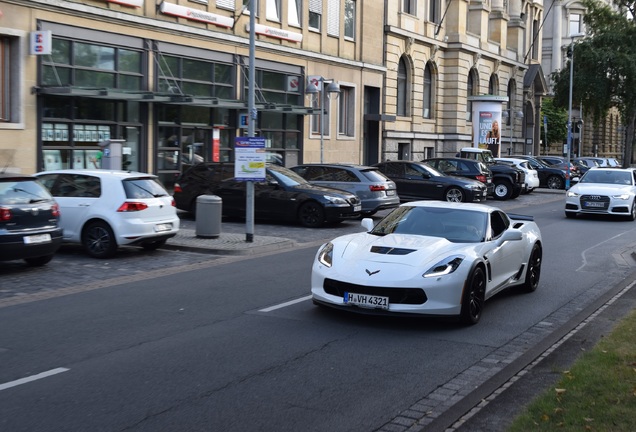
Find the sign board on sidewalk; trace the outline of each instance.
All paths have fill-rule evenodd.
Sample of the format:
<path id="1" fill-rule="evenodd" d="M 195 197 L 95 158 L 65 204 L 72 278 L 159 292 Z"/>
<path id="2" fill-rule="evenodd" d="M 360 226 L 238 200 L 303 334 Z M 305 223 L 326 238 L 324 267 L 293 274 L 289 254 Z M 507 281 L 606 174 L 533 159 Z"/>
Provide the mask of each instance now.
<path id="1" fill-rule="evenodd" d="M 266 165 L 265 138 L 259 137 L 237 137 L 235 140 L 235 177 L 237 180 L 254 181 L 264 181 L 266 176 L 265 163 Z"/>

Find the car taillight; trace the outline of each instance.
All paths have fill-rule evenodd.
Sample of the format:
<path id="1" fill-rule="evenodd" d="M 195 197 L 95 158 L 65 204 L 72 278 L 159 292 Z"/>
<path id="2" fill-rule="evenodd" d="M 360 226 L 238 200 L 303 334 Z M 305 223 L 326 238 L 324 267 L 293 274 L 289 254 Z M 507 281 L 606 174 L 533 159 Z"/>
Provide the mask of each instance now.
<path id="1" fill-rule="evenodd" d="M 172 206 L 175 207 L 176 207 L 176 203 L 174 199 L 175 198 L 172 198 L 171 203 Z"/>
<path id="2" fill-rule="evenodd" d="M 118 208 L 117 212 L 130 212 L 141 211 L 149 207 L 146 204 L 142 202 L 125 202 Z"/>
<path id="3" fill-rule="evenodd" d="M 183 192 L 182 189 L 178 183 L 175 183 L 174 186 L 174 192 L 178 192 L 181 193 Z"/>
<path id="4" fill-rule="evenodd" d="M 0 207 L 0 221 L 6 222 L 7 221 L 11 220 L 12 216 L 11 212 L 9 208 Z"/>
<path id="5" fill-rule="evenodd" d="M 479 182 L 486 183 L 487 181 L 487 179 L 485 175 L 477 175 L 476 178 L 476 180 L 481 181 Z"/>
<path id="6" fill-rule="evenodd" d="M 51 212 L 53 216 L 58 217 L 60 216 L 59 206 L 56 202 L 55 204 L 53 204 L 51 208 Z"/>
<path id="7" fill-rule="evenodd" d="M 378 192 L 384 191 L 386 189 L 384 185 L 369 185 L 370 191 L 375 192 L 377 191 Z"/>

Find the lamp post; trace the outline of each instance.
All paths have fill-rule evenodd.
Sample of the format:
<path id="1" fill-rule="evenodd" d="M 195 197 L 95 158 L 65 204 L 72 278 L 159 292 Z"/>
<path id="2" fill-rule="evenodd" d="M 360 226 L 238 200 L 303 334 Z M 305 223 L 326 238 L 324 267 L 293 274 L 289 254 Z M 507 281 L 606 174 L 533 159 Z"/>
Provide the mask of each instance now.
<path id="1" fill-rule="evenodd" d="M 569 80 L 570 78 L 569 85 L 568 113 L 567 136 L 567 171 L 565 189 L 568 190 L 570 186 L 570 182 L 571 172 L 570 168 L 572 149 L 571 151 L 572 141 L 572 109 L 573 87 L 573 73 L 574 51 L 574 39 L 577 37 L 584 36 L 581 34 L 574 35 L 570 35 L 571 40 L 567 55 L 570 59 Z"/>
<path id="2" fill-rule="evenodd" d="M 319 96 L 320 104 L 320 163 L 324 163 L 324 130 L 325 100 L 324 84 L 327 82 L 329 83 L 326 90 L 329 101 L 333 96 L 338 97 L 340 93 L 340 86 L 332 79 L 327 80 L 321 76 L 309 81 L 305 90 L 306 93 L 312 102 L 316 100 L 315 98 Z"/>
<path id="3" fill-rule="evenodd" d="M 509 141 L 510 139 L 509 148 L 509 155 L 511 155 L 513 150 L 513 142 L 514 122 L 515 118 L 520 118 L 521 120 L 524 116 L 523 111 L 519 111 L 515 112 L 513 117 L 510 116 L 510 115 L 512 111 L 512 107 L 511 107 L 501 113 L 504 118 L 510 118 L 510 134 Z"/>

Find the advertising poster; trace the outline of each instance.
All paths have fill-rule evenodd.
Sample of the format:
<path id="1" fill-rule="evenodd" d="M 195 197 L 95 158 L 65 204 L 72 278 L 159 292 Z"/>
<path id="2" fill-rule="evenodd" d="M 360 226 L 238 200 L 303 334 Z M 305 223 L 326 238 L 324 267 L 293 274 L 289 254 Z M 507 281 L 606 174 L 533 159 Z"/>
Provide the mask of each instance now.
<path id="1" fill-rule="evenodd" d="M 479 148 L 489 149 L 495 157 L 500 154 L 501 136 L 501 111 L 479 111 Z"/>
<path id="2" fill-rule="evenodd" d="M 265 143 L 265 139 L 261 137 L 237 137 L 235 140 L 235 177 L 237 180 L 256 181 L 264 181 L 266 177 L 266 172 L 265 168 L 266 162 Z"/>

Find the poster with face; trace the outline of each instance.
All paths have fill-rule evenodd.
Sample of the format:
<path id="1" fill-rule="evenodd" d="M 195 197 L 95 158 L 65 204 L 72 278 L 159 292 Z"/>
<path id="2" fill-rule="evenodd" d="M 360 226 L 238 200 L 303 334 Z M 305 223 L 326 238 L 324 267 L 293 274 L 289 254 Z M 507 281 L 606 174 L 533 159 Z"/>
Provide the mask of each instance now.
<path id="1" fill-rule="evenodd" d="M 488 149 L 497 157 L 499 156 L 501 141 L 501 111 L 479 111 L 479 132 L 478 143 L 480 148 Z"/>

